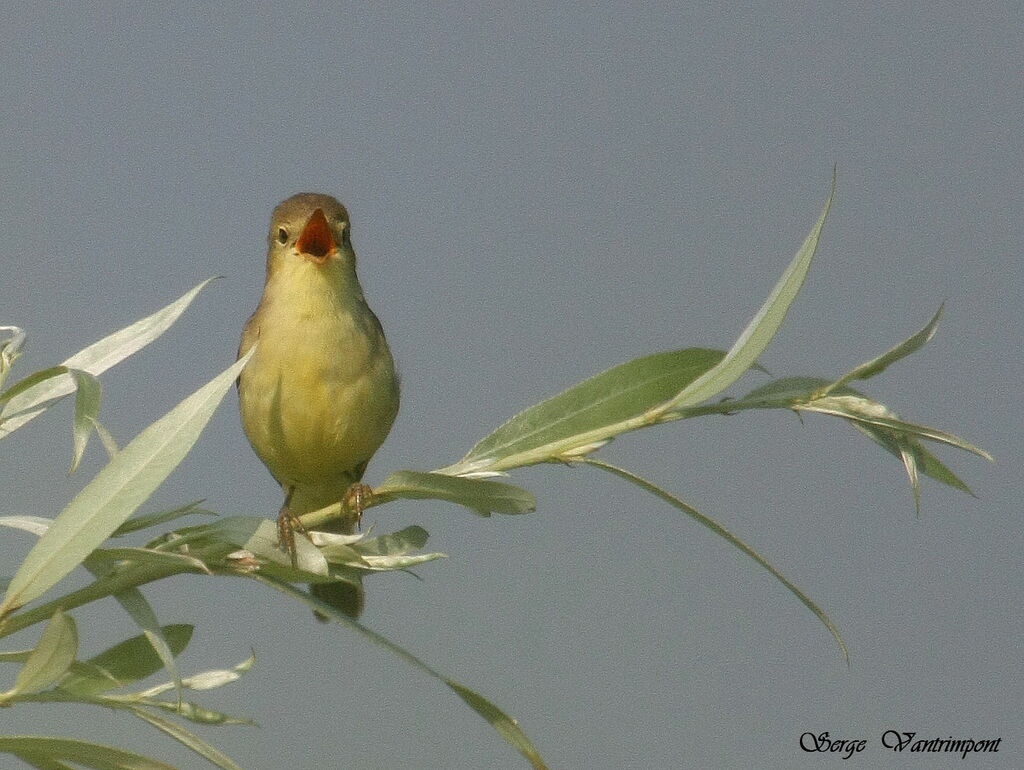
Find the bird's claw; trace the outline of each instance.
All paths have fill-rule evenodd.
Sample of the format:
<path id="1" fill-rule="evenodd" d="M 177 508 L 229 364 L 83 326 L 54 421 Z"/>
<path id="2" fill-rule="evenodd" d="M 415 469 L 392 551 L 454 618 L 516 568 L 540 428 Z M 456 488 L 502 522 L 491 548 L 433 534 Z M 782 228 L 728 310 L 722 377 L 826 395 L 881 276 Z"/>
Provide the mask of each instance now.
<path id="1" fill-rule="evenodd" d="M 297 552 L 295 542 L 295 531 L 297 530 L 304 536 L 308 536 L 307 531 L 299 518 L 293 514 L 286 503 L 281 509 L 277 521 L 277 527 L 279 543 L 289 556 L 292 568 L 297 568 Z"/>
<path id="2" fill-rule="evenodd" d="M 342 500 L 342 511 L 346 514 L 350 515 L 357 530 L 360 526 L 363 512 L 374 494 L 372 488 L 365 484 L 358 482 L 349 486 Z"/>

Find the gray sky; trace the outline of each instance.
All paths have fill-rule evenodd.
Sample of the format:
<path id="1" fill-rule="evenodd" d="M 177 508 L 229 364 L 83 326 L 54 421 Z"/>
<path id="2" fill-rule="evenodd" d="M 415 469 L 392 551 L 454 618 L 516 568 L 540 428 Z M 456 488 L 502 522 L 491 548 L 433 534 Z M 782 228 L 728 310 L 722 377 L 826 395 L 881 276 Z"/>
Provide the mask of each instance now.
<path id="1" fill-rule="evenodd" d="M 482 519 L 442 503 L 392 504 L 367 516 L 381 532 L 420 523 L 450 559 L 370 581 L 366 623 L 514 714 L 553 768 L 814 767 L 836 760 L 799 751 L 803 731 L 869 740 L 859 767 L 921 767 L 922 757 L 887 753 L 878 741 L 887 728 L 945 738 L 1003 738 L 1002 752 L 984 757 L 985 767 L 1019 767 L 1022 743 L 1020 436 L 1022 241 L 1022 13 L 1020 4 L 786 4 L 753 10 L 686 10 L 684 4 L 510 4 L 496 12 L 475 5 L 282 4 L 23 6 L 5 9 L 0 27 L 0 221 L 4 234 L 0 320 L 29 330 L 22 374 L 54 364 L 94 340 L 160 307 L 209 275 L 223 275 L 162 340 L 105 376 L 104 422 L 123 443 L 232 361 L 240 329 L 261 291 L 268 212 L 280 200 L 300 190 L 331 192 L 350 208 L 363 285 L 388 334 L 403 376 L 403 410 L 367 476 L 372 484 L 398 468 L 430 469 L 452 462 L 509 415 L 585 377 L 641 354 L 691 346 L 728 347 L 753 314 L 819 214 L 835 163 L 840 187 L 815 268 L 785 327 L 761 361 L 775 374 L 837 375 L 915 332 L 945 299 L 948 312 L 933 343 L 864 388 L 907 418 L 955 431 L 995 454 L 995 465 L 955 451 L 937 452 L 978 494 L 977 500 L 925 479 L 920 520 L 899 463 L 840 422 L 773 412 L 686 421 L 620 439 L 600 454 L 660 482 L 746 539 L 822 605 L 843 631 L 853 658 L 848 670 L 824 627 L 765 571 L 700 526 L 599 471 L 550 467 L 517 472 L 511 480 L 538 494 L 535 515 Z M 146 591 L 164 622 L 196 622 L 185 671 L 232 665 L 256 649 L 259 664 L 243 681 L 201 700 L 262 724 L 202 733 L 247 768 L 522 768 L 527 764 L 449 691 L 348 630 L 314 624 L 307 611 L 249 583 L 184 577 Z M 232 393 L 191 455 L 147 507 L 149 511 L 204 497 L 214 511 L 274 516 L 280 492 L 243 439 Z M 69 479 L 71 407 L 66 404 L 4 442 L 3 514 L 55 515 L 105 462 L 98 445 Z M 4 711 L 2 732 L 74 733 L 198 768 L 191 754 L 116 714 L 24 707 Z M 136 632 L 113 603 L 80 624 L 85 655 Z M 32 541 L 3 534 L 4 574 L 10 574 Z M 753 375 L 730 392 L 737 396 L 765 379 Z M 948 754 L 927 766 L 967 766 Z"/>

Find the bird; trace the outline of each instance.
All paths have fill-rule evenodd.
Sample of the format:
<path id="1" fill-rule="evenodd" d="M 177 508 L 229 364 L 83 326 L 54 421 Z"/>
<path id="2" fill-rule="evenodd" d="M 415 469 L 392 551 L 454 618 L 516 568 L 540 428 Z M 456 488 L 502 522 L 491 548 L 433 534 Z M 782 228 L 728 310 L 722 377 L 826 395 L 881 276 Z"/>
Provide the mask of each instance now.
<path id="1" fill-rule="evenodd" d="M 361 483 L 367 464 L 389 433 L 399 408 L 399 381 L 394 361 L 380 322 L 367 303 L 357 276 L 348 210 L 337 199 L 327 194 L 299 193 L 280 203 L 271 214 L 265 284 L 258 307 L 244 326 L 238 357 L 257 347 L 237 382 L 243 429 L 254 450 L 282 488 L 285 498 L 278 517 L 278 539 L 295 564 L 295 529 L 306 535 L 298 516 L 340 502 L 345 516 L 324 529 L 346 533 L 354 532 L 371 489 Z M 354 619 L 361 613 L 365 599 L 360 581 L 313 584 L 311 594 Z"/>

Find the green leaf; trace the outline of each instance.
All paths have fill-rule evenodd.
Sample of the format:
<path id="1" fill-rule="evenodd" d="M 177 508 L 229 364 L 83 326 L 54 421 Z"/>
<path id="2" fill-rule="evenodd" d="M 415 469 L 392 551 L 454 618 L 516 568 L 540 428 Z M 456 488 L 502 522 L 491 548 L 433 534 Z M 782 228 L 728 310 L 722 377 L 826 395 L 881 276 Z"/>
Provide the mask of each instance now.
<path id="1" fill-rule="evenodd" d="M 46 689 L 63 676 L 74 661 L 78 648 L 78 637 L 74 619 L 58 611 L 44 630 L 37 647 L 32 651 L 16 679 L 13 690 L 5 695 L 35 693 Z"/>
<path id="2" fill-rule="evenodd" d="M 488 516 L 493 512 L 505 514 L 520 514 L 535 511 L 536 498 L 526 490 L 506 483 L 474 478 L 460 478 L 443 474 L 411 471 L 400 471 L 392 474 L 375 490 L 373 494 L 396 498 L 445 500 L 465 507 L 483 516 Z"/>
<path id="3" fill-rule="evenodd" d="M 72 377 L 76 386 L 76 398 L 73 433 L 73 459 L 69 473 L 74 473 L 78 468 L 101 408 L 102 390 L 100 382 L 93 374 L 77 369 L 68 369 L 69 373 Z"/>
<path id="4" fill-rule="evenodd" d="M 113 594 L 115 599 L 139 627 L 177 686 L 179 701 L 181 697 L 181 678 L 174 653 L 170 647 L 152 607 L 138 588 L 132 587 Z M 96 558 L 96 551 L 84 563 L 97 578 L 109 571 L 109 566 L 101 570 L 89 563 Z M 140 551 L 165 557 L 170 556 L 178 556 L 189 559 L 193 558 L 175 554 L 164 554 L 144 549 L 117 549 L 132 552 Z M 201 565 L 203 570 L 209 572 L 205 565 Z"/>
<path id="5" fill-rule="evenodd" d="M 916 470 L 940 482 L 975 497 L 971 488 L 945 466 L 936 456 L 931 453 L 918 441 L 906 434 L 897 434 L 885 428 L 873 425 L 850 421 L 851 425 L 866 435 L 896 457 L 903 460 L 905 452 L 909 450 L 913 456 Z"/>
<path id="6" fill-rule="evenodd" d="M 24 754 L 19 756 L 24 762 L 37 770 L 75 770 L 77 769 L 64 762 L 47 757 L 43 757 Z"/>
<path id="7" fill-rule="evenodd" d="M 120 526 L 152 493 L 174 469 L 192 447 L 223 397 L 249 358 L 249 353 L 143 431 L 110 462 L 72 501 L 30 552 L 12 580 L 0 609 L 0 617 L 38 597 L 65 576 Z"/>
<path id="8" fill-rule="evenodd" d="M 236 681 L 249 671 L 255 663 L 255 654 L 230 669 L 217 669 L 186 677 L 182 679 L 182 686 L 191 690 L 206 690 L 218 688 Z M 144 698 L 151 698 L 175 687 L 175 683 L 169 682 L 146 689 L 138 694 Z"/>
<path id="9" fill-rule="evenodd" d="M 456 681 L 441 674 L 403 648 L 325 603 L 285 582 L 264 574 L 253 574 L 252 578 L 300 601 L 334 621 L 356 631 L 370 641 L 388 650 L 413 666 L 442 682 L 456 693 L 460 698 L 499 732 L 505 740 L 527 758 L 536 770 L 546 770 L 547 766 L 536 749 L 519 726 L 517 721 L 506 714 L 490 701 Z"/>
<path id="10" fill-rule="evenodd" d="M 11 368 L 20 355 L 26 339 L 26 334 L 23 329 L 16 326 L 2 325 L 0 329 L 0 335 L 4 335 L 0 340 L 0 391 L 2 391 Z"/>
<path id="11" fill-rule="evenodd" d="M 200 559 L 189 554 L 149 548 L 123 547 L 121 548 L 98 548 L 91 553 L 85 561 L 86 566 L 94 566 L 98 567 L 102 565 L 108 569 L 113 564 L 120 562 L 130 562 L 134 564 L 147 564 L 156 565 L 177 564 L 187 570 L 208 574 L 212 574 L 208 566 Z"/>
<path id="12" fill-rule="evenodd" d="M 820 398 L 845 385 L 855 380 L 866 380 L 882 372 L 892 364 L 920 349 L 934 336 L 943 313 L 944 307 L 943 303 L 927 325 L 914 335 L 883 354 L 855 368 L 841 378 L 815 394 L 813 398 Z"/>
<path id="13" fill-rule="evenodd" d="M 418 565 L 439 559 L 447 558 L 447 554 L 436 552 L 432 553 L 380 555 L 366 555 L 362 557 L 368 568 L 374 571 L 386 571 L 405 570 Z"/>
<path id="14" fill-rule="evenodd" d="M 835 415 L 854 421 L 886 428 L 895 431 L 914 435 L 933 441 L 950 445 L 972 453 L 991 461 L 993 457 L 983 450 L 950 433 L 926 426 L 907 422 L 900 419 L 884 405 L 862 396 L 854 395 L 832 395 L 794 407 L 802 411 L 809 411 Z"/>
<path id="15" fill-rule="evenodd" d="M 141 706 L 162 710 L 179 716 L 197 724 L 212 725 L 257 725 L 254 721 L 244 718 L 235 717 L 222 712 L 199 706 L 194 703 L 186 701 L 169 701 L 132 696 L 133 702 Z M 174 686 L 168 683 L 168 687 Z"/>
<path id="16" fill-rule="evenodd" d="M 781 583 L 809 609 L 813 612 L 834 637 L 845 659 L 849 665 L 849 651 L 836 626 L 820 607 L 760 554 L 722 525 L 713 519 L 703 514 L 677 497 L 647 480 L 629 471 L 593 458 L 586 458 L 579 461 L 611 473 L 632 483 L 661 499 L 689 516 L 745 553 L 764 568 Z"/>
<path id="17" fill-rule="evenodd" d="M 421 527 L 413 525 L 396 532 L 375 537 L 362 539 L 351 546 L 354 550 L 363 555 L 402 555 L 423 547 L 428 540 L 428 532 Z"/>
<path id="18" fill-rule="evenodd" d="M 280 546 L 276 523 L 263 518 L 234 516 L 224 518 L 212 524 L 183 529 L 180 533 L 184 536 L 171 544 L 189 543 L 190 548 L 210 563 L 214 560 L 221 559 L 231 551 L 240 549 L 260 560 L 259 569 L 268 570 L 285 580 L 315 582 L 328 576 L 327 561 L 316 546 L 306 537 L 297 533 L 295 538 L 296 564 L 293 568 L 289 554 Z M 211 547 L 215 553 L 207 557 L 206 552 Z"/>
<path id="19" fill-rule="evenodd" d="M 43 536 L 52 524 L 53 520 L 48 518 L 33 516 L 22 515 L 20 516 L 10 516 L 0 517 L 0 525 L 14 528 L 22 530 L 38 536 Z"/>
<path id="20" fill-rule="evenodd" d="M 204 500 L 198 500 L 175 509 L 137 516 L 129 519 L 120 526 L 112 533 L 112 537 L 119 537 L 137 531 L 155 526 L 189 515 L 196 515 L 217 516 L 214 512 L 198 507 Z"/>
<path id="21" fill-rule="evenodd" d="M 9 736 L 0 736 L 0 752 L 13 754 L 40 767 L 59 767 L 59 761 L 66 761 L 98 770 L 177 770 L 173 766 L 144 756 L 106 745 L 59 737 L 19 735 Z"/>
<path id="22" fill-rule="evenodd" d="M 132 708 L 131 712 L 141 719 L 154 726 L 184 745 L 217 767 L 223 770 L 242 770 L 242 768 L 229 757 L 195 734 L 172 720 L 166 718 L 161 715 L 150 712 L 142 708 Z"/>
<path id="23" fill-rule="evenodd" d="M 803 284 L 818 246 L 822 229 L 830 209 L 835 192 L 836 180 L 833 175 L 832 185 L 823 211 L 819 219 L 763 305 L 722 360 L 716 366 L 688 385 L 661 409 L 664 413 L 705 401 L 723 391 L 735 382 L 756 362 L 778 331 Z"/>
<path id="24" fill-rule="evenodd" d="M 181 315 L 197 295 L 212 279 L 207 279 L 174 302 L 153 314 L 100 340 L 67 359 L 62 365 L 70 369 L 78 369 L 97 376 L 136 352 L 163 334 Z M 10 399 L 0 410 L 0 438 L 4 437 L 40 414 L 54 402 L 76 389 L 71 375 L 64 375 L 42 382 Z"/>
<path id="25" fill-rule="evenodd" d="M 0 404 L 6 405 L 7 402 L 47 381 L 60 376 L 68 374 L 69 370 L 67 366 L 56 366 L 35 372 L 0 394 Z M 0 412 L 1 417 L 4 412 Z"/>
<path id="26" fill-rule="evenodd" d="M 112 459 L 120 450 L 117 442 L 109 431 L 105 428 L 101 422 L 97 420 L 93 420 L 93 427 L 101 441 L 108 455 L 108 459 Z"/>
<path id="27" fill-rule="evenodd" d="M 69 672 L 59 684 L 60 689 L 80 695 L 94 695 L 124 686 L 145 678 L 164 668 L 164 664 L 145 635 L 138 635 L 111 647 L 85 662 L 96 670 L 96 674 Z M 192 636 L 193 626 L 185 624 L 161 626 L 162 635 L 173 655 L 177 656 L 186 648 Z"/>
<path id="28" fill-rule="evenodd" d="M 680 390 L 719 363 L 725 354 L 721 351 L 697 348 L 653 354 L 624 363 L 588 379 L 551 398 L 524 410 L 476 444 L 464 458 L 444 471 L 454 473 L 483 469 L 516 467 L 524 461 L 541 462 L 567 449 L 587 442 L 588 437 L 597 430 L 603 433 L 597 440 L 605 440 L 620 431 L 611 428 L 643 417 L 645 413 L 673 398 Z"/>

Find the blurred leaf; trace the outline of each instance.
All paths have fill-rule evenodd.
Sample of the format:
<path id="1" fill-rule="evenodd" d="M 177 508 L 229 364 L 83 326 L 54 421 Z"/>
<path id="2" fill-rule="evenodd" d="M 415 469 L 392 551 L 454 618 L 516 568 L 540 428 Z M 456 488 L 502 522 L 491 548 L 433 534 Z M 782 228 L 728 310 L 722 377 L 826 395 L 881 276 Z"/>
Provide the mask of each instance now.
<path id="1" fill-rule="evenodd" d="M 189 515 L 196 515 L 217 516 L 214 512 L 197 507 L 204 501 L 198 500 L 175 509 L 132 517 L 126 521 L 112 533 L 112 537 L 119 537 L 137 531 L 155 526 Z"/>
<path id="2" fill-rule="evenodd" d="M 520 514 L 535 511 L 536 498 L 526 490 L 506 483 L 474 478 L 460 478 L 437 473 L 400 471 L 392 474 L 374 491 L 375 495 L 412 499 L 440 499 L 459 504 L 483 516 L 488 516 L 493 512 L 505 514 Z"/>
<path id="3" fill-rule="evenodd" d="M 75 659 L 78 648 L 78 636 L 74 620 L 61 612 L 57 612 L 43 631 L 39 643 L 31 652 L 22 669 L 17 676 L 13 689 L 4 695 L 35 693 L 46 689 L 64 675 Z"/>
<path id="4" fill-rule="evenodd" d="M 814 398 L 821 398 L 852 381 L 868 379 L 884 371 L 888 366 L 922 348 L 934 335 L 945 308 L 943 303 L 928 324 L 917 333 L 880 356 L 855 368 L 845 375 L 819 392 L 814 394 Z"/>
<path id="5" fill-rule="evenodd" d="M 16 326 L 2 325 L 0 329 L 0 334 L 7 335 L 0 340 L 0 392 L 3 388 L 13 363 L 19 358 L 26 339 L 26 334 L 22 328 Z"/>
<path id="6" fill-rule="evenodd" d="M 87 558 L 85 562 L 86 566 L 95 566 L 104 565 L 108 567 L 113 564 L 125 561 L 140 565 L 148 564 L 157 565 L 165 565 L 171 563 L 181 566 L 183 570 L 195 571 L 207 574 L 212 574 L 208 566 L 200 559 L 189 554 L 144 548 L 123 547 L 119 548 L 97 548 Z"/>
<path id="7" fill-rule="evenodd" d="M 255 725 L 256 723 L 249 719 L 236 717 L 186 701 L 169 701 L 145 698 L 137 698 L 132 701 L 141 706 L 162 710 L 179 716 L 197 724 L 212 725 Z"/>
<path id="8" fill-rule="evenodd" d="M 468 705 L 496 729 L 503 738 L 529 760 L 536 770 L 546 770 L 546 766 L 536 749 L 519 726 L 517 721 L 506 714 L 490 701 L 456 681 L 442 675 L 406 650 L 327 604 L 285 582 L 263 574 L 253 574 L 254 579 L 306 604 L 326 617 L 359 633 L 365 638 L 395 654 L 406 662 L 442 682 L 451 689 Z"/>
<path id="9" fill-rule="evenodd" d="M 94 375 L 98 375 L 120 362 L 157 338 L 175 322 L 197 295 L 212 279 L 207 279 L 166 307 L 108 336 L 68 358 L 62 365 L 68 368 L 79 369 Z M 71 376 L 65 375 L 40 383 L 7 402 L 0 411 L 0 438 L 4 437 L 31 420 L 50 406 L 52 402 L 72 392 L 75 386 Z"/>
<path id="10" fill-rule="evenodd" d="M 217 767 L 223 770 L 241 770 L 243 769 L 226 755 L 208 743 L 198 736 L 177 723 L 158 714 L 154 714 L 142 708 L 130 709 L 136 716 L 154 726 L 184 745 Z"/>
<path id="11" fill-rule="evenodd" d="M 12 580 L 0 609 L 0 617 L 38 597 L 76 567 L 141 505 L 174 469 L 195 443 L 205 425 L 249 358 L 249 353 L 143 431 L 110 462 L 72 501 L 30 552 Z"/>
<path id="12" fill-rule="evenodd" d="M 236 681 L 249 671 L 255 663 L 255 654 L 230 669 L 223 669 L 211 670 L 187 677 L 181 680 L 184 687 L 191 690 L 205 690 L 218 688 Z M 174 688 L 175 684 L 171 681 L 147 689 L 139 693 L 141 697 L 152 698 Z"/>
<path id="13" fill-rule="evenodd" d="M 436 552 L 431 553 L 409 554 L 374 555 L 369 554 L 362 557 L 369 567 L 376 571 L 384 571 L 405 570 L 417 565 L 440 559 L 447 558 L 447 554 Z"/>
<path id="14" fill-rule="evenodd" d="M 179 542 L 189 542 L 191 547 L 205 553 L 206 548 L 220 544 L 227 545 L 228 549 L 221 549 L 225 555 L 231 550 L 242 549 L 261 561 L 260 569 L 269 570 L 286 580 L 313 582 L 324 579 L 329 573 L 326 560 L 317 547 L 313 545 L 307 537 L 295 533 L 296 567 L 292 567 L 291 557 L 279 544 L 276 523 L 265 518 L 235 516 L 224 518 L 212 524 L 188 528 L 181 531 L 184 536 Z"/>
<path id="15" fill-rule="evenodd" d="M 181 697 L 181 679 L 175 656 L 152 607 L 138 588 L 133 587 L 125 589 L 114 594 L 115 599 L 143 632 L 150 645 L 176 684 L 179 701 Z M 95 569 L 90 563 L 97 556 L 95 551 L 86 561 L 86 566 L 97 576 L 104 573 Z M 144 551 L 144 549 L 118 549 L 128 551 Z M 158 554 L 162 556 L 178 556 L 171 554 Z M 204 571 L 209 571 L 202 565 Z"/>
<path id="16" fill-rule="evenodd" d="M 35 756 L 24 754 L 19 756 L 20 759 L 37 770 L 77 770 L 73 766 L 62 761 L 46 757 Z"/>
<path id="17" fill-rule="evenodd" d="M 701 513 L 677 497 L 647 480 L 629 471 L 593 458 L 587 458 L 580 461 L 611 473 L 632 483 L 658 497 L 689 516 L 745 553 L 764 568 L 781 583 L 809 609 L 814 613 L 834 637 L 847 663 L 850 661 L 848 649 L 837 628 L 831 620 L 816 603 L 761 555 L 717 521 Z"/>
<path id="18" fill-rule="evenodd" d="M 72 377 L 76 386 L 76 400 L 73 427 L 73 457 L 70 473 L 74 473 L 77 469 L 83 456 L 90 435 L 93 429 L 101 407 L 102 397 L 102 389 L 99 380 L 93 375 L 85 371 L 74 369 L 68 369 L 69 373 Z"/>
<path id="19" fill-rule="evenodd" d="M 516 467 L 516 458 L 533 457 L 535 462 L 541 462 L 571 446 L 582 436 L 642 417 L 647 412 L 673 398 L 680 390 L 720 362 L 725 354 L 721 351 L 697 348 L 664 352 L 632 360 L 590 378 L 549 399 L 524 410 L 476 444 L 464 458 L 445 471 L 498 467 Z M 616 432 L 608 430 L 602 439 Z"/>
<path id="20" fill-rule="evenodd" d="M 376 537 L 362 539 L 351 547 L 362 555 L 402 555 L 423 547 L 428 540 L 429 535 L 426 530 L 421 527 L 413 525 L 396 532 Z"/>
<path id="21" fill-rule="evenodd" d="M 67 366 L 60 365 L 35 372 L 17 383 L 17 384 L 0 394 L 0 405 L 4 405 L 11 400 L 45 382 L 57 377 L 68 374 L 69 370 Z M 4 413 L 0 411 L 0 418 Z"/>
<path id="22" fill-rule="evenodd" d="M 0 526 L 6 526 L 22 530 L 41 537 L 49 528 L 52 524 L 54 520 L 43 517 L 20 515 L 22 516 L 10 516 L 0 517 Z"/>
<path id="23" fill-rule="evenodd" d="M 145 635 L 137 635 L 111 647 L 85 662 L 102 674 L 91 675 L 70 671 L 58 685 L 60 689 L 80 695 L 94 695 L 124 686 L 145 678 L 165 667 Z M 192 637 L 193 626 L 185 624 L 161 626 L 162 634 L 174 656 L 179 655 L 187 646 Z"/>
<path id="24" fill-rule="evenodd" d="M 662 411 L 667 412 L 702 402 L 725 390 L 753 365 L 769 344 L 779 329 L 803 284 L 819 243 L 821 232 L 832 203 L 837 182 L 833 175 L 831 188 L 823 211 L 816 224 L 763 305 L 722 360 L 713 368 L 691 383 L 663 407 Z"/>
<path id="25" fill-rule="evenodd" d="M 117 442 L 109 431 L 105 428 L 101 422 L 97 420 L 93 420 L 93 427 L 100 439 L 108 456 L 108 460 L 113 458 L 120 450 Z"/>
<path id="26" fill-rule="evenodd" d="M 172 765 L 114 747 L 78 740 L 57 737 L 20 735 L 16 736 L 0 736 L 0 752 L 13 754 L 39 767 L 60 767 L 55 762 L 66 761 L 98 770 L 177 770 Z M 50 764 L 38 764 L 43 761 Z"/>
<path id="27" fill-rule="evenodd" d="M 310 532 L 311 537 L 331 566 L 344 565 L 354 570 L 371 571 L 382 571 L 405 570 L 413 566 L 446 557 L 443 553 L 410 553 L 426 544 L 428 537 L 427 532 L 419 526 L 411 526 L 397 532 L 373 538 L 355 539 L 351 536 L 320 532 Z M 344 579 L 349 577 L 343 571 L 340 576 Z"/>

